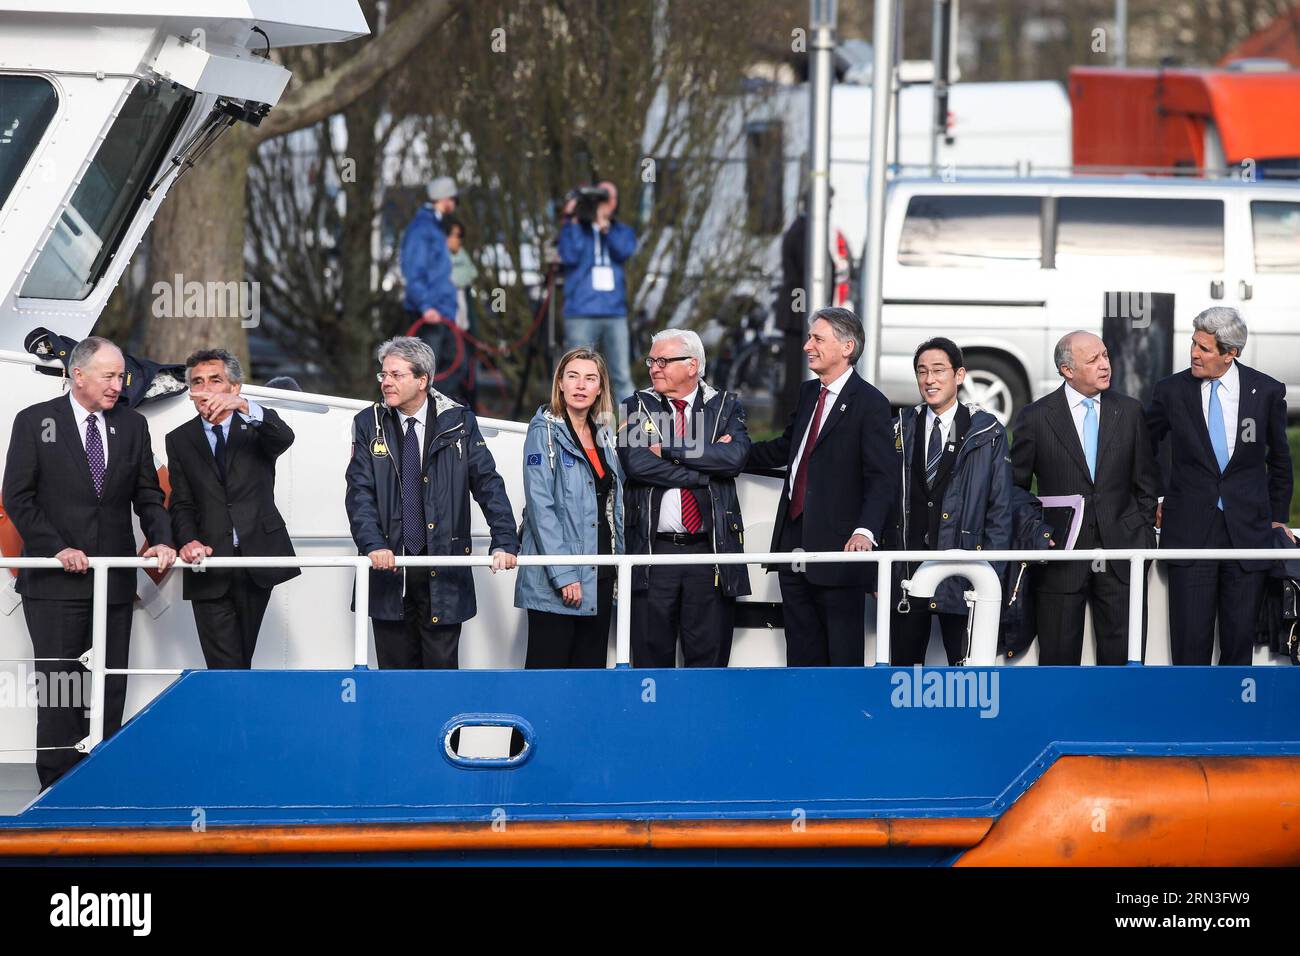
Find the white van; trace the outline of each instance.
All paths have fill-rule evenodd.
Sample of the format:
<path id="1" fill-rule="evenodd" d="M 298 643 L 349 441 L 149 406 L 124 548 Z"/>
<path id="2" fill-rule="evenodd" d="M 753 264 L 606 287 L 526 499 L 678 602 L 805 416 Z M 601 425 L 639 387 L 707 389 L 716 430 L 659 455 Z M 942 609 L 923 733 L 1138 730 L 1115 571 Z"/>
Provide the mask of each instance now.
<path id="1" fill-rule="evenodd" d="M 1056 388 L 1060 381 L 1051 359 L 1054 343 L 1075 328 L 1103 332 L 1103 317 L 1113 362 L 1143 365 L 1160 376 L 1187 367 L 1192 318 L 1207 307 L 1220 304 L 1240 310 L 1250 333 L 1242 360 L 1286 383 L 1290 413 L 1300 415 L 1300 185 L 1144 177 L 1063 179 L 895 180 L 888 191 L 885 233 L 880 388 L 898 406 L 919 401 L 911 362 L 916 346 L 931 336 L 946 335 L 963 348 L 968 369 L 964 397 L 987 407 L 1006 423 L 1022 405 Z"/>

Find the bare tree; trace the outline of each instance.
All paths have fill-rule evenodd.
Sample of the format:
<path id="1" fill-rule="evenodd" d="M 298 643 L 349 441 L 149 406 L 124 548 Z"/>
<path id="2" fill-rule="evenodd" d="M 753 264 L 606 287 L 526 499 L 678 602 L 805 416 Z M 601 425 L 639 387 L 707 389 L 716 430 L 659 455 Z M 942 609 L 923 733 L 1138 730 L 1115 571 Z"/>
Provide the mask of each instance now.
<path id="1" fill-rule="evenodd" d="M 260 127 L 238 126 L 230 131 L 197 167 L 181 180 L 161 208 L 153 227 L 149 268 L 151 281 L 171 282 L 178 273 L 188 281 L 227 281 L 244 278 L 245 198 L 249 172 L 260 144 L 274 137 L 309 127 L 344 109 L 365 95 L 462 6 L 454 0 L 413 0 L 392 6 L 405 8 L 382 36 L 355 41 L 343 50 L 307 50 L 296 52 L 297 62 L 309 76 L 313 57 L 325 66 L 309 80 L 298 79 Z M 238 319 L 210 317 L 184 320 L 147 318 L 146 349 L 158 360 L 179 360 L 195 348 L 222 344 L 247 359 L 247 336 Z M 369 4 L 371 20 L 374 24 L 374 4 Z"/>

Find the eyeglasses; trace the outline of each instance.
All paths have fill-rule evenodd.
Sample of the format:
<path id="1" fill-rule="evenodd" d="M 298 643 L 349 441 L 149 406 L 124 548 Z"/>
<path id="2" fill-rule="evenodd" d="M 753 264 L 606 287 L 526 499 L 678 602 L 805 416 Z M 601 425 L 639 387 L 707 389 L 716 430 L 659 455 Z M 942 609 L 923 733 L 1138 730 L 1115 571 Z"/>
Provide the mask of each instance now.
<path id="1" fill-rule="evenodd" d="M 393 372 L 381 371 L 376 374 L 376 380 L 381 384 L 387 379 L 392 379 L 395 383 L 407 377 L 417 377 L 413 373 L 403 372 Z"/>
<path id="2" fill-rule="evenodd" d="M 645 359 L 645 364 L 647 368 L 658 368 L 662 370 L 670 363 L 690 360 L 694 358 L 693 356 L 677 356 L 666 358 L 660 357 L 658 358 L 652 357 Z"/>
<path id="3" fill-rule="evenodd" d="M 953 371 L 953 368 L 948 366 L 942 367 L 929 368 L 923 366 L 916 368 L 916 379 L 923 380 L 928 377 L 932 377 L 936 380 L 942 380 L 948 373 Z"/>

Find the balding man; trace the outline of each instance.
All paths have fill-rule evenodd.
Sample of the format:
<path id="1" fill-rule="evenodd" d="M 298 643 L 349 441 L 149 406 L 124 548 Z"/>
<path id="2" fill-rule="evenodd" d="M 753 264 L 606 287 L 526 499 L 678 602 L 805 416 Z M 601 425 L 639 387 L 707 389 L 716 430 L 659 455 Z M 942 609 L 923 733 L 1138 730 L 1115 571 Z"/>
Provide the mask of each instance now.
<path id="1" fill-rule="evenodd" d="M 23 557 L 58 557 L 63 569 L 21 569 L 16 583 L 37 660 L 34 668 L 46 678 L 46 688 L 69 686 L 56 675 L 71 671 L 79 677 L 83 669 L 75 660 L 91 647 L 93 574 L 87 573 L 89 556 L 132 557 L 137 551 L 131 516 L 133 506 L 151 546 L 143 556 L 158 558 L 158 568 L 166 570 L 176 557 L 145 418 L 120 401 L 126 368 L 122 352 L 109 340 L 93 336 L 77 344 L 69 359 L 71 393 L 25 408 L 14 420 L 3 480 L 3 505 L 23 539 Z M 37 716 L 37 768 L 42 787 L 48 787 L 82 758 L 74 746 L 87 736 L 89 700 L 42 701 Z M 135 569 L 108 571 L 106 667 L 127 668 L 136 574 Z M 114 734 L 122 724 L 127 678 L 110 675 L 105 684 L 104 736 Z"/>
<path id="2" fill-rule="evenodd" d="M 1030 491 L 1036 478 L 1038 496 L 1080 496 L 1083 500 L 1083 520 L 1074 548 L 1154 548 L 1154 522 L 1159 490 L 1159 479 L 1140 402 L 1110 389 L 1111 371 L 1107 349 L 1099 336 L 1078 330 L 1065 336 L 1055 345 L 1054 362 L 1063 381 L 1061 387 L 1021 410 L 1013 427 L 1012 459 L 1015 484 Z M 1122 665 L 1127 659 L 1129 564 L 1125 561 L 1105 562 L 1097 568 L 1087 561 L 1052 562 L 1035 569 L 1040 665 L 1079 665 L 1082 658 L 1085 605 L 1092 608 L 1097 664 Z M 1065 529 L 1059 529 L 1053 543 L 1058 548 L 1065 547 Z"/>

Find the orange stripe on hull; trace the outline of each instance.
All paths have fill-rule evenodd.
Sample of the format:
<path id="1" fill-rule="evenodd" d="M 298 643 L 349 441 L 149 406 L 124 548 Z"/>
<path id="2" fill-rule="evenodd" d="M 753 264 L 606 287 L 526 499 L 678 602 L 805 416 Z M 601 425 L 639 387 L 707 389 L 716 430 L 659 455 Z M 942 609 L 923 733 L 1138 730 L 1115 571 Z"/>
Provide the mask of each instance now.
<path id="1" fill-rule="evenodd" d="M 0 856 L 117 856 L 121 855 L 343 853 L 582 849 L 795 849 L 918 847 L 968 848 L 980 842 L 993 823 L 988 817 L 891 820 L 725 821 L 508 821 L 496 830 L 491 823 L 265 827 L 218 827 L 199 833 L 186 828 L 136 828 L 0 831 Z"/>
<path id="2" fill-rule="evenodd" d="M 959 858 L 958 866 L 1279 866 L 1300 864 L 1300 757 L 1140 757 L 1064 756 L 994 824 L 985 840 Z"/>

